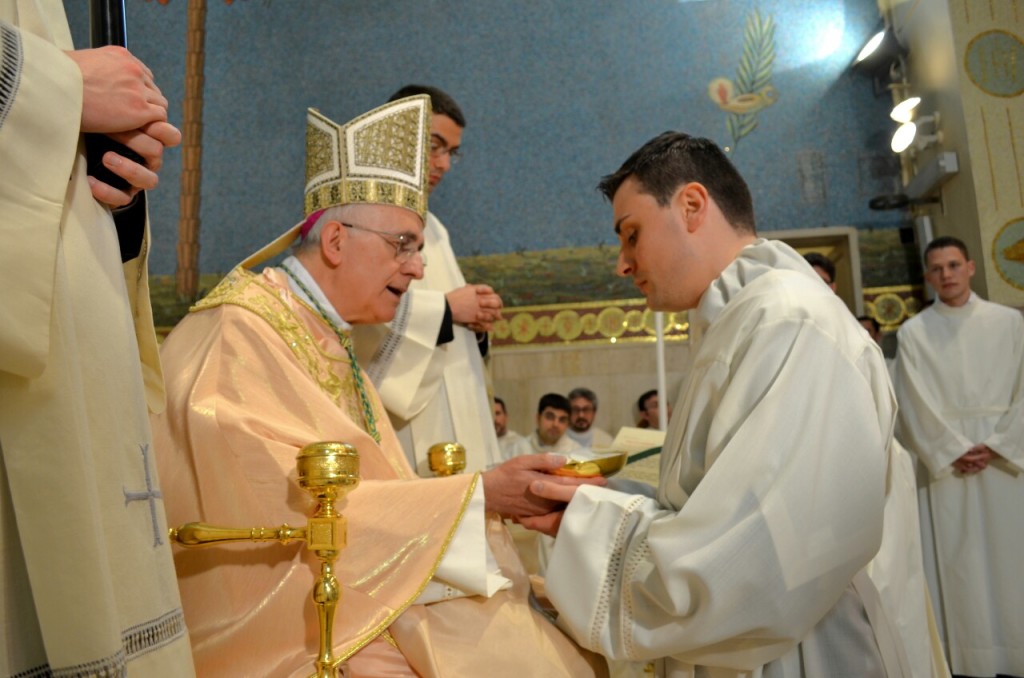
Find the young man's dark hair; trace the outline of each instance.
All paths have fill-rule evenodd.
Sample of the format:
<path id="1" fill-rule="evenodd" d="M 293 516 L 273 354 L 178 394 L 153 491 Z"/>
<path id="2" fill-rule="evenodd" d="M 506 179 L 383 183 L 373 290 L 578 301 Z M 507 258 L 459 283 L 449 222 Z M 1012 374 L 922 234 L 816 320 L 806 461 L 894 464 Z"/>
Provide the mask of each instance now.
<path id="1" fill-rule="evenodd" d="M 652 389 L 643 393 L 639 398 L 637 403 L 639 412 L 644 412 L 646 409 L 646 404 L 648 400 L 652 397 L 657 395 L 658 391 L 656 389 Z"/>
<path id="2" fill-rule="evenodd" d="M 934 239 L 927 245 L 923 254 L 923 260 L 927 262 L 928 255 L 933 251 L 949 247 L 954 247 L 960 250 L 966 261 L 970 261 L 971 258 L 968 252 L 966 244 L 961 240 L 952 236 L 941 236 Z"/>
<path id="3" fill-rule="evenodd" d="M 617 171 L 602 178 L 597 188 L 610 200 L 626 180 L 632 177 L 638 182 L 644 192 L 654 197 L 659 205 L 666 206 L 678 188 L 685 183 L 697 182 L 703 185 L 731 225 L 737 230 L 754 234 L 756 230 L 751 193 L 745 181 L 719 147 L 712 141 L 678 132 L 665 132 L 650 141 L 631 155 Z"/>
<path id="4" fill-rule="evenodd" d="M 505 403 L 503 399 L 499 397 L 495 396 L 493 399 L 495 403 L 500 405 L 502 409 L 502 411 L 506 413 L 507 415 L 507 408 Z"/>
<path id="5" fill-rule="evenodd" d="M 556 410 L 563 411 L 569 416 L 571 409 L 569 400 L 563 395 L 555 393 L 548 393 L 541 397 L 538 405 L 537 414 L 543 413 L 546 408 L 551 408 Z"/>
<path id="6" fill-rule="evenodd" d="M 396 91 L 387 101 L 394 101 L 399 99 L 422 94 L 428 95 L 431 100 L 431 106 L 433 114 L 440 115 L 446 115 L 460 127 L 465 129 L 466 125 L 465 118 L 461 109 L 452 97 L 442 90 L 431 86 L 415 84 L 409 84 Z"/>

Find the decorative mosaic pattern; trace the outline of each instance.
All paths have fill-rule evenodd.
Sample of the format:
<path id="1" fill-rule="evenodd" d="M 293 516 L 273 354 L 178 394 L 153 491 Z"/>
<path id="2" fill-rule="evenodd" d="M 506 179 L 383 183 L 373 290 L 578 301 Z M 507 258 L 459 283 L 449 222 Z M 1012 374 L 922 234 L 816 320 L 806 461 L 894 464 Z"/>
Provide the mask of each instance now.
<path id="1" fill-rule="evenodd" d="M 507 308 L 503 311 L 504 319 L 496 323 L 492 335 L 492 346 L 496 349 L 547 348 L 561 346 L 649 342 L 656 342 L 655 315 L 641 298 L 612 301 L 544 305 Z M 876 318 L 886 333 L 894 332 L 900 324 L 926 306 L 922 287 L 918 285 L 888 286 L 864 289 L 865 313 Z M 690 336 L 687 312 L 664 313 L 665 341 L 684 341 Z"/>
<path id="2" fill-rule="evenodd" d="M 548 347 L 561 345 L 608 344 L 656 341 L 656 322 L 654 312 L 647 308 L 644 299 L 625 300 L 521 307 L 503 310 L 504 319 L 495 324 L 491 342 L 495 348 Z M 681 341 L 687 339 L 689 327 L 686 312 L 663 314 L 666 341 Z"/>

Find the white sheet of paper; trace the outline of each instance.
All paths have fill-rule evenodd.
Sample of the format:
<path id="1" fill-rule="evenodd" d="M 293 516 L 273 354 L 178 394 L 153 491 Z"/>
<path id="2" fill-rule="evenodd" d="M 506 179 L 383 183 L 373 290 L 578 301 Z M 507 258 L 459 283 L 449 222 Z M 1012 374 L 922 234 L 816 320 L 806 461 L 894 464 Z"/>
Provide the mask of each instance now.
<path id="1" fill-rule="evenodd" d="M 611 450 L 625 452 L 632 454 L 664 445 L 665 432 L 657 429 L 643 429 L 635 427 L 621 427 L 609 448 Z"/>

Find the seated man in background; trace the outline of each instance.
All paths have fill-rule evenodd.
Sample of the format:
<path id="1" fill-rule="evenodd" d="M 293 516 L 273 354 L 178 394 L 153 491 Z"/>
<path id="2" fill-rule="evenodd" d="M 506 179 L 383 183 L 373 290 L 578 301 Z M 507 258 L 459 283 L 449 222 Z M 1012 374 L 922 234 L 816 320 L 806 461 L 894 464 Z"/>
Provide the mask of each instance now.
<path id="1" fill-rule="evenodd" d="M 507 411 L 505 403 L 503 399 L 498 397 L 493 397 L 493 411 L 495 431 L 502 454 L 502 459 L 505 460 L 512 458 L 512 447 L 524 437 L 517 432 L 508 428 L 507 423 Z"/>
<path id="2" fill-rule="evenodd" d="M 549 393 L 541 397 L 538 405 L 537 424 L 535 431 L 512 446 L 512 457 L 542 453 L 566 454 L 581 448 L 577 443 L 565 434 L 569 425 L 570 409 L 569 399 L 559 394 Z"/>
<path id="3" fill-rule="evenodd" d="M 409 465 L 374 388 L 356 362 L 350 338 L 351 325 L 390 321 L 409 282 L 421 276 L 430 99 L 422 95 L 390 103 L 340 127 L 311 109 L 307 122 L 305 220 L 235 269 L 174 329 L 161 350 L 169 379 L 167 413 L 154 419 L 154 437 L 170 525 L 197 520 L 229 526 L 304 524 L 313 502 L 296 484 L 295 454 L 315 441 L 343 441 L 359 451 L 361 484 L 338 506 L 348 522 L 347 546 L 334 566 L 342 592 L 334 628 L 334 651 L 348 663 L 346 676 L 600 675 L 604 670 L 526 603 L 529 583 L 499 518 L 549 512 L 555 504 L 527 496 L 524 484 L 565 461 L 549 454 L 514 460 L 485 473 L 419 480 Z M 198 672 L 201 676 L 306 675 L 318 650 L 318 625 L 310 596 L 318 563 L 303 543 L 235 545 L 229 548 L 176 549 L 175 562 Z M 293 253 L 278 266 L 255 273 L 248 269 L 294 244 Z"/>
<path id="4" fill-rule="evenodd" d="M 640 428 L 660 429 L 660 397 L 656 388 L 643 393 L 639 398 L 637 402 L 639 417 L 637 426 Z M 672 413 L 671 405 L 668 406 L 666 419 L 670 418 Z"/>
<path id="5" fill-rule="evenodd" d="M 568 398 L 570 405 L 570 418 L 567 436 L 575 441 L 582 447 L 590 449 L 606 449 L 612 444 L 612 437 L 605 430 L 592 426 L 598 410 L 598 399 L 595 392 L 585 387 L 577 387 L 569 393 Z"/>

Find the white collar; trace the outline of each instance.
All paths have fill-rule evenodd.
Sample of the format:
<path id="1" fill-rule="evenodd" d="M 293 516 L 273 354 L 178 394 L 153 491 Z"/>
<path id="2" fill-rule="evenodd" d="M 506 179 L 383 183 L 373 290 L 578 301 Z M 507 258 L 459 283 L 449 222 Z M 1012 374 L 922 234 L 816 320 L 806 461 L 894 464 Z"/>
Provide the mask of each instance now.
<path id="1" fill-rule="evenodd" d="M 309 272 L 295 256 L 289 256 L 281 263 L 281 267 L 289 269 L 308 289 L 313 296 L 312 300 L 291 276 L 286 276 L 291 292 L 315 308 L 319 305 L 327 314 L 329 320 L 337 325 L 342 331 L 348 331 L 352 329 L 351 325 L 342 319 Z"/>

